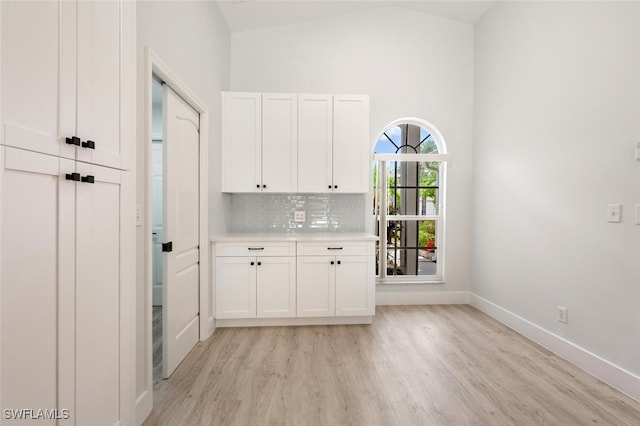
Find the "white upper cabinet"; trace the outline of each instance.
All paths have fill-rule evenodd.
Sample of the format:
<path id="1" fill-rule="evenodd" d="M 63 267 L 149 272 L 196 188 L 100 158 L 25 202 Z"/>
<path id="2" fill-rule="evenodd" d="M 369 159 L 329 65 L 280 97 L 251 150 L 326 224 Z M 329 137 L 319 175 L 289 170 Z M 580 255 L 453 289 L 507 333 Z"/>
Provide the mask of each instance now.
<path id="1" fill-rule="evenodd" d="M 288 193 L 297 191 L 297 94 L 270 94 L 264 93 L 262 97 L 262 192 L 273 192 Z"/>
<path id="2" fill-rule="evenodd" d="M 325 193 L 330 192 L 355 193 L 365 193 L 369 191 L 369 177 L 371 158 L 369 147 L 369 97 L 359 95 L 290 94 L 223 92 L 223 192 Z"/>
<path id="3" fill-rule="evenodd" d="M 331 192 L 332 188 L 332 132 L 333 108 L 331 95 L 318 95 L 300 94 L 299 98 L 298 117 L 298 164 L 299 168 L 298 177 L 298 191 L 304 193 L 316 193 Z"/>
<path id="4" fill-rule="evenodd" d="M 135 18 L 135 5 L 119 1 L 99 2 L 54 1 L 50 2 L 7 2 L 2 4 L 2 122 L 4 137 L 1 144 L 122 169 L 131 168 L 133 144 L 123 144 L 121 125 L 129 119 L 134 105 L 129 97 L 135 90 L 133 77 L 124 82 L 123 75 L 133 76 L 135 68 L 134 22 Z"/>
<path id="5" fill-rule="evenodd" d="M 311 193 L 324 192 L 364 193 L 369 191 L 369 169 L 370 165 L 369 142 L 369 101 L 367 96 L 353 95 L 300 95 L 298 121 L 299 119 L 299 170 L 298 191 Z"/>
<path id="6" fill-rule="evenodd" d="M 369 188 L 369 173 L 372 157 L 369 147 L 369 100 L 367 96 L 335 95 L 333 100 L 333 192 L 355 193 L 368 192 Z"/>
<path id="7" fill-rule="evenodd" d="M 222 111 L 222 141 L 223 171 L 222 184 L 223 192 L 260 192 L 262 186 L 261 179 L 262 168 L 261 139 L 262 130 L 261 107 L 261 93 L 222 92 L 222 99 L 223 104 Z"/>
<path id="8" fill-rule="evenodd" d="M 223 98 L 223 192 L 278 192 L 282 193 L 295 192 L 297 184 L 297 96 L 293 94 L 272 94 L 225 92 Z"/>

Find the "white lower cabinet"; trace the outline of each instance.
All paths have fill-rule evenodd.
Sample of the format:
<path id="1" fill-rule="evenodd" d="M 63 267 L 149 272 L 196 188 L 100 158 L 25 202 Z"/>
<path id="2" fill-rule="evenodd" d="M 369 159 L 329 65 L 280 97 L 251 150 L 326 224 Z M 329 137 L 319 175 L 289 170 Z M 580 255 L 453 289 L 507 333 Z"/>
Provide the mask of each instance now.
<path id="1" fill-rule="evenodd" d="M 363 241 L 302 242 L 256 243 L 242 243 L 228 242 L 218 243 L 216 247 L 216 318 L 222 320 L 233 319 L 286 318 L 372 317 L 375 311 L 375 288 L 374 241 Z"/>
<path id="2" fill-rule="evenodd" d="M 268 318 L 281 318 L 294 317 L 296 313 L 295 297 L 296 293 L 295 268 L 295 243 L 275 244 L 218 244 L 216 262 L 216 319 Z M 244 252 L 249 253 L 260 253 L 260 256 L 238 256 Z"/>
<path id="3" fill-rule="evenodd" d="M 337 241 L 326 243 L 299 243 L 297 251 L 297 285 L 298 289 L 297 302 L 297 317 L 336 316 L 369 316 L 374 315 L 375 307 L 375 276 L 373 260 L 374 242 L 345 243 Z M 341 253 L 339 254 L 324 254 L 322 253 Z"/>

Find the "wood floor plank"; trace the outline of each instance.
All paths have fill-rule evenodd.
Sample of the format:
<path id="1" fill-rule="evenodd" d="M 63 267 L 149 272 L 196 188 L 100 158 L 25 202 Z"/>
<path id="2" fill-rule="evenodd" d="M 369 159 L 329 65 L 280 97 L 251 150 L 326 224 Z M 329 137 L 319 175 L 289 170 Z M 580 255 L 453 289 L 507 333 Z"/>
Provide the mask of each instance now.
<path id="1" fill-rule="evenodd" d="M 199 343 L 168 380 L 159 381 L 154 388 L 154 408 L 144 425 L 588 425 L 640 425 L 640 404 L 530 341 L 468 305 L 379 306 L 372 325 L 241 328 L 218 329 L 208 341 Z"/>

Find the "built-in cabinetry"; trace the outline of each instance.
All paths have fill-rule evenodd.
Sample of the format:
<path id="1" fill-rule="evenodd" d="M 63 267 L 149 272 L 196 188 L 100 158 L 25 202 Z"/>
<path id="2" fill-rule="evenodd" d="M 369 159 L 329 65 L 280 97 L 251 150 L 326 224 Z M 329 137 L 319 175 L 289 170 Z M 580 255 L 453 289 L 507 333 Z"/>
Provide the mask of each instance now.
<path id="1" fill-rule="evenodd" d="M 230 92 L 223 92 L 223 138 L 225 142 L 222 149 L 223 161 L 223 187 L 225 192 L 295 192 L 297 187 L 297 94 L 270 94 Z"/>
<path id="2" fill-rule="evenodd" d="M 369 97 L 361 95 L 328 95 L 225 92 L 223 96 L 223 192 L 282 192 L 325 193 L 329 192 L 364 193 L 369 191 L 370 152 L 369 147 Z"/>
<path id="3" fill-rule="evenodd" d="M 299 317 L 330 316 L 358 316 L 374 314 L 375 296 L 373 283 L 375 279 L 374 246 L 372 242 L 353 242 L 336 241 L 332 242 L 300 242 L 297 246 L 297 313 Z"/>
<path id="4" fill-rule="evenodd" d="M 132 264 L 135 208 L 131 167 L 134 163 L 135 137 L 135 106 L 129 96 L 135 92 L 135 4 L 117 1 L 103 2 L 54 1 L 50 2 L 1 2 L 1 57 L 0 222 L 1 243 L 0 248 L 0 409 L 57 409 L 61 424 L 132 424 L 134 420 L 134 324 L 135 272 Z"/>
<path id="5" fill-rule="evenodd" d="M 322 193 L 329 192 L 352 193 L 364 193 L 369 191 L 369 174 L 371 159 L 369 144 L 369 102 L 367 96 L 345 95 L 299 95 L 298 118 L 299 123 L 298 144 L 298 193 Z"/>
<path id="6" fill-rule="evenodd" d="M 216 274 L 216 317 L 221 319 L 236 318 L 283 318 L 296 316 L 295 242 L 256 242 L 254 243 L 220 243 L 217 247 L 217 255 L 215 260 Z"/>
<path id="7" fill-rule="evenodd" d="M 327 320 L 332 318 L 349 317 L 371 318 L 375 313 L 375 237 L 368 236 L 360 239 L 339 240 L 341 239 L 314 241 L 299 236 L 290 241 L 267 240 L 259 241 L 235 241 L 231 238 L 226 238 L 215 245 L 215 271 L 216 319 L 223 320 L 217 325 L 225 325 L 224 319 L 252 319 L 269 318 L 292 319 L 317 318 Z"/>

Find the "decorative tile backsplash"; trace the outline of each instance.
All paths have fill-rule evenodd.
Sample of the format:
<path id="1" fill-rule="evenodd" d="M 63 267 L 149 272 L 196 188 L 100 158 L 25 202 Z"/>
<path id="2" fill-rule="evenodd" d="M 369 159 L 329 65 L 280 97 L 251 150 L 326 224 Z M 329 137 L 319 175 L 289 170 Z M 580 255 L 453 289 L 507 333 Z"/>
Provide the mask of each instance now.
<path id="1" fill-rule="evenodd" d="M 290 233 L 297 232 L 301 233 L 320 232 L 364 232 L 365 228 L 364 217 L 365 194 L 231 194 L 231 231 L 239 233 Z M 304 223 L 294 222 L 294 214 L 296 210 L 306 212 L 306 219 Z"/>

